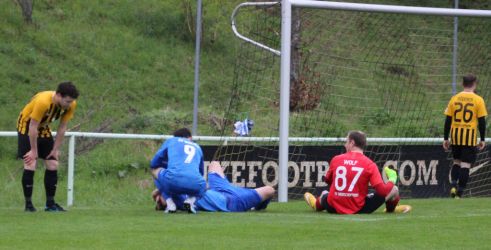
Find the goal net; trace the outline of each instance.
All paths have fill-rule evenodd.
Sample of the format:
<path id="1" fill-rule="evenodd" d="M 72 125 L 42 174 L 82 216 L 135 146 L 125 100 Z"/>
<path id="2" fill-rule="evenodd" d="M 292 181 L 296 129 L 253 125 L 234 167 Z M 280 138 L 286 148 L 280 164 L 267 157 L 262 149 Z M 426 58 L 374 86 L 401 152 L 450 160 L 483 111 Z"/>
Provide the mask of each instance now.
<path id="1" fill-rule="evenodd" d="M 289 199 L 298 199 L 307 191 L 317 194 L 327 186 L 322 180 L 332 156 L 343 152 L 343 139 L 349 130 L 363 130 L 370 139 L 366 154 L 381 168 L 392 165 L 399 173 L 399 187 L 403 197 L 440 197 L 448 195 L 451 154 L 442 150 L 444 111 L 453 91 L 461 91 L 462 76 L 469 73 L 475 74 L 479 80 L 477 92 L 489 104 L 491 85 L 491 18 L 475 17 L 458 17 L 457 40 L 454 44 L 454 17 L 444 16 L 397 14 L 293 7 L 292 12 L 290 82 L 288 193 Z M 241 8 L 235 18 L 236 30 L 246 37 L 262 45 L 237 39 L 237 52 L 233 85 L 230 101 L 225 113 L 222 135 L 230 135 L 236 122 L 246 123 L 246 119 L 255 121 L 245 134 L 235 134 L 250 141 L 227 141 L 217 150 L 216 157 L 226 168 L 226 172 L 235 184 L 250 187 L 278 184 L 278 151 L 280 87 L 280 57 L 266 47 L 279 51 L 281 38 L 281 7 L 279 3 L 265 6 L 249 6 Z M 491 176 L 490 151 L 487 149 L 478 153 L 464 196 L 491 196 Z M 456 85 L 452 86 L 454 54 L 456 58 Z M 467 6 L 477 9 L 482 7 L 467 0 Z M 256 141 L 253 137 L 266 137 Z"/>

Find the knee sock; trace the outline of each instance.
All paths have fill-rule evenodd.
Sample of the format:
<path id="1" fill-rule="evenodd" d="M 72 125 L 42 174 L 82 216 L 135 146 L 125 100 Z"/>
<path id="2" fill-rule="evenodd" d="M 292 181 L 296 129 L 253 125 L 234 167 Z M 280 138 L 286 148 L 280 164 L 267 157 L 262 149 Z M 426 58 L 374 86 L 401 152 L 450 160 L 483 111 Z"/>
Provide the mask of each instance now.
<path id="1" fill-rule="evenodd" d="M 464 190 L 467 184 L 469 177 L 469 168 L 461 168 L 460 171 L 459 175 L 458 188 L 458 195 L 461 196 L 462 196 Z"/>
<path id="2" fill-rule="evenodd" d="M 399 200 L 400 202 L 400 197 L 398 194 L 396 197 L 392 198 L 392 199 L 385 202 L 386 206 L 386 211 L 392 213 L 390 212 L 394 212 L 395 208 L 397 207 Z"/>
<path id="3" fill-rule="evenodd" d="M 23 175 L 22 178 L 22 183 L 23 191 L 26 203 L 31 203 L 31 199 L 33 190 L 33 179 L 35 171 L 29 170 L 24 169 Z"/>
<path id="4" fill-rule="evenodd" d="M 256 210 L 261 210 L 266 209 L 266 208 L 270 202 L 271 200 L 272 199 L 269 199 L 262 201 L 260 204 L 253 208 Z"/>
<path id="5" fill-rule="evenodd" d="M 46 204 L 48 206 L 54 205 L 54 198 L 56 191 L 58 177 L 57 179 L 57 170 L 46 170 L 45 172 L 44 181 L 47 201 Z"/>
<path id="6" fill-rule="evenodd" d="M 328 206 L 327 200 L 328 194 L 325 194 L 318 197 L 317 196 L 316 203 L 316 210 L 319 211 L 327 210 Z"/>
<path id="7" fill-rule="evenodd" d="M 459 178 L 461 169 L 460 165 L 455 164 L 452 166 L 451 173 L 451 186 L 453 187 L 457 187 L 457 181 Z"/>

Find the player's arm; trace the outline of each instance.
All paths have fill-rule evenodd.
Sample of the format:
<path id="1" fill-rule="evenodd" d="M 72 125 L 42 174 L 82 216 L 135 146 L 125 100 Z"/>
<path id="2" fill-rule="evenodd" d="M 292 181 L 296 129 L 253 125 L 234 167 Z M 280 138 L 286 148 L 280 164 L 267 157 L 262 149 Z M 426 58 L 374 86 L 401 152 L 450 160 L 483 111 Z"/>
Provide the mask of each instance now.
<path id="1" fill-rule="evenodd" d="M 480 142 L 478 147 L 480 151 L 481 150 L 484 149 L 485 145 L 485 141 L 486 123 L 484 115 L 483 117 L 478 118 L 478 127 L 480 135 Z"/>
<path id="2" fill-rule="evenodd" d="M 450 145 L 449 138 L 449 136 L 451 128 L 452 120 L 452 116 L 448 116 L 447 114 L 445 121 L 444 128 L 444 137 L 443 148 L 446 150 L 448 150 Z"/>
<path id="3" fill-rule="evenodd" d="M 204 159 L 202 155 L 200 160 L 199 167 L 199 171 L 202 176 L 204 176 Z"/>
<path id="4" fill-rule="evenodd" d="M 398 194 L 398 190 L 396 186 L 390 181 L 386 183 L 384 183 L 376 165 L 373 163 L 374 164 L 370 166 L 370 177 L 369 181 L 371 185 L 375 190 L 376 194 L 380 196 L 385 197 L 386 200 L 390 199 L 396 195 Z"/>
<path id="5" fill-rule="evenodd" d="M 487 112 L 486 106 L 484 101 L 481 97 L 476 105 L 477 107 L 478 127 L 480 134 L 480 140 L 478 148 L 480 150 L 484 149 L 485 145 L 485 140 L 486 124 L 485 117 L 488 115 Z"/>
<path id="6" fill-rule="evenodd" d="M 59 154 L 59 148 L 61 145 L 63 141 L 65 133 L 67 129 L 67 122 L 65 122 L 61 121 L 58 128 L 56 137 L 52 151 L 49 154 L 46 158 L 48 160 L 58 160 Z"/>
<path id="7" fill-rule="evenodd" d="M 38 158 L 38 154 L 37 143 L 39 122 L 36 120 L 31 118 L 29 124 L 29 133 L 30 151 L 27 152 L 23 157 L 25 164 L 29 166 L 34 163 L 37 159 Z"/>
<path id="8" fill-rule="evenodd" d="M 35 101 L 33 109 L 30 115 L 29 130 L 29 138 L 31 150 L 24 155 L 24 163 L 29 166 L 37 161 L 38 155 L 37 141 L 39 132 L 38 130 L 40 121 L 41 121 L 45 113 L 49 108 L 49 103 L 42 100 Z"/>
<path id="9" fill-rule="evenodd" d="M 324 181 L 329 185 L 331 185 L 333 177 L 331 176 L 333 176 L 333 172 L 332 169 L 335 168 L 331 165 L 330 165 L 328 170 L 324 178 Z"/>
<path id="10" fill-rule="evenodd" d="M 444 138 L 443 145 L 442 145 L 445 150 L 448 150 L 450 146 L 449 137 L 449 135 L 451 128 L 452 121 L 454 113 L 454 107 L 453 103 L 454 97 L 452 97 L 449 102 L 444 112 L 444 113 L 446 116 L 444 128 Z"/>
<path id="11" fill-rule="evenodd" d="M 164 144 L 156 153 L 150 163 L 150 168 L 154 169 L 159 168 L 167 168 L 168 154 L 168 150 L 167 143 L 164 143 Z"/>

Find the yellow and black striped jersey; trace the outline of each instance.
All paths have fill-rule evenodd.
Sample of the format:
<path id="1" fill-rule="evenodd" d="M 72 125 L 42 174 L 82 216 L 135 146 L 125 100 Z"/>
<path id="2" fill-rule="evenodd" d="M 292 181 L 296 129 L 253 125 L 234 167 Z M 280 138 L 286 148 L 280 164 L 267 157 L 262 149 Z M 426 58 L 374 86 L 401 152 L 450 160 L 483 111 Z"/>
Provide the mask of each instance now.
<path id="1" fill-rule="evenodd" d="M 53 98 L 56 92 L 54 91 L 44 91 L 38 93 L 32 97 L 29 103 L 24 107 L 19 116 L 17 122 L 17 131 L 22 134 L 28 134 L 30 120 L 33 119 L 39 122 L 39 137 L 51 137 L 51 132 L 49 126 L 51 122 L 60 118 L 62 122 L 67 122 L 73 117 L 76 106 L 76 101 L 74 100 L 68 109 L 62 109 L 61 106 L 57 105 L 53 103 Z"/>
<path id="2" fill-rule="evenodd" d="M 487 116 L 487 110 L 483 98 L 472 92 L 464 92 L 464 91 L 457 94 L 451 98 L 445 111 L 445 115 L 452 117 L 450 139 L 453 145 L 469 146 L 473 146 L 477 145 L 478 122 L 478 118 Z"/>

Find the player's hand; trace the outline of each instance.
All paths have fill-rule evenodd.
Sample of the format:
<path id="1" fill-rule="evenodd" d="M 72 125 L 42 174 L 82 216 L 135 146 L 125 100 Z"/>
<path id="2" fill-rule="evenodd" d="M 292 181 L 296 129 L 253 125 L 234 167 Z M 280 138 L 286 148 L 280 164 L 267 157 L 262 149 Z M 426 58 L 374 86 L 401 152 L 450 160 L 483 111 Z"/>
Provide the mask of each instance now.
<path id="1" fill-rule="evenodd" d="M 485 141 L 480 141 L 478 147 L 478 148 L 480 151 L 484 149 L 486 146 L 486 145 Z"/>
<path id="2" fill-rule="evenodd" d="M 443 147 L 445 151 L 448 151 L 450 146 L 450 142 L 448 140 L 444 140 L 443 143 Z"/>
<path id="3" fill-rule="evenodd" d="M 54 149 L 50 152 L 46 158 L 46 160 L 54 160 L 58 161 L 59 159 L 59 151 Z"/>
<path id="4" fill-rule="evenodd" d="M 23 160 L 25 164 L 25 165 L 30 166 L 34 164 L 35 164 L 36 160 L 37 160 L 38 156 L 37 152 L 30 150 L 23 156 Z"/>

